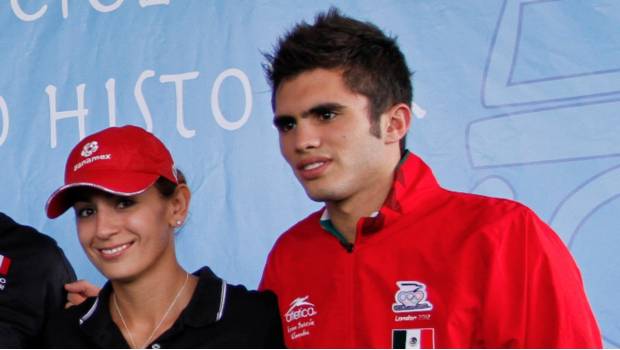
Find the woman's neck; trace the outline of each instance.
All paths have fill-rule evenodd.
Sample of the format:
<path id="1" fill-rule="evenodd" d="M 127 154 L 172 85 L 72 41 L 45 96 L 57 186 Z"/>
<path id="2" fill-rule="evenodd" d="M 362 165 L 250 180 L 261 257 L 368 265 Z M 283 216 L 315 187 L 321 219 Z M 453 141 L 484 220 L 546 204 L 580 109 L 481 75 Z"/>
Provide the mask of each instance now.
<path id="1" fill-rule="evenodd" d="M 143 347 L 155 339 L 173 324 L 189 302 L 197 284 L 197 278 L 190 275 L 177 263 L 164 271 L 160 268 L 155 271 L 148 271 L 132 281 L 111 281 L 113 291 L 110 301 L 110 312 L 115 322 L 131 347 Z"/>

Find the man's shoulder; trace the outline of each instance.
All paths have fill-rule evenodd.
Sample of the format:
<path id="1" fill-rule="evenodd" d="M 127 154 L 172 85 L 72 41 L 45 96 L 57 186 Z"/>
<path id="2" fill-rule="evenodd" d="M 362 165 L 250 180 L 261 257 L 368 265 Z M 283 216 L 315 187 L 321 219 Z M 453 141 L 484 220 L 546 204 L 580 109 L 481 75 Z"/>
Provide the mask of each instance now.
<path id="1" fill-rule="evenodd" d="M 66 265 L 68 264 L 62 250 L 54 239 L 32 227 L 18 223 L 4 215 L 0 219 L 0 253 L 12 259 L 23 259 L 39 266 L 49 266 L 47 267 Z"/>
<path id="2" fill-rule="evenodd" d="M 58 247 L 56 242 L 54 239 L 47 235 L 30 226 L 24 225 L 16 222 L 4 214 L 0 213 L 0 240 L 3 246 L 10 245 L 16 245 L 21 246 L 26 245 L 35 248 L 50 248 L 57 249 Z"/>
<path id="3" fill-rule="evenodd" d="M 552 241 L 555 247 L 561 242 L 557 235 L 531 208 L 515 200 L 491 197 L 476 194 L 454 193 L 450 194 L 457 199 L 450 206 L 451 217 L 458 218 L 459 226 L 463 228 L 463 233 L 468 236 L 474 234 L 496 245 L 525 242 L 529 242 L 530 247 L 542 244 L 546 241 Z"/>
<path id="4" fill-rule="evenodd" d="M 511 199 L 492 197 L 476 194 L 442 190 L 425 199 L 423 204 L 419 206 L 416 210 L 404 215 L 401 225 L 425 225 L 444 235 L 450 233 L 455 240 L 468 239 L 477 236 L 484 236 L 493 240 L 508 235 L 513 235 L 528 223 L 541 221 L 533 211 L 522 203 Z"/>
<path id="5" fill-rule="evenodd" d="M 459 214 L 459 217 L 470 217 L 482 222 L 494 222 L 512 218 L 521 215 L 536 215 L 528 207 L 521 203 L 511 199 L 487 196 L 478 194 L 458 192 L 445 190 L 445 200 L 438 202 L 444 209 Z"/>

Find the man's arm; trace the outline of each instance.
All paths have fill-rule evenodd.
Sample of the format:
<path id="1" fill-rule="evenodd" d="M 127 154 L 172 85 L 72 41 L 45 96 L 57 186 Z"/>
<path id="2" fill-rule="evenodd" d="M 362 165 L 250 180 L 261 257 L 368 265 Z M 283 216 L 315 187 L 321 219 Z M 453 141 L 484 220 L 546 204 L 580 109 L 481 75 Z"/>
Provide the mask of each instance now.
<path id="1" fill-rule="evenodd" d="M 15 325 L 0 321 L 0 348 L 23 348 L 26 343 L 26 335 L 20 330 L 16 329 Z"/>
<path id="2" fill-rule="evenodd" d="M 510 224 L 499 237 L 497 252 L 491 264 L 491 272 L 487 286 L 482 317 L 483 330 L 481 347 L 544 348 L 602 348 L 601 334 L 586 296 L 580 272 L 570 253 L 565 245 L 557 235 L 528 208 L 516 214 Z"/>
<path id="3" fill-rule="evenodd" d="M 0 320 L 0 347 L 41 347 L 41 336 L 44 324 L 51 313 L 62 310 L 66 298 L 63 285 L 75 279 L 75 274 L 70 264 L 54 240 L 31 227 L 19 224 L 4 214 L 0 212 L 0 253 L 3 257 L 5 263 L 0 276 Z"/>

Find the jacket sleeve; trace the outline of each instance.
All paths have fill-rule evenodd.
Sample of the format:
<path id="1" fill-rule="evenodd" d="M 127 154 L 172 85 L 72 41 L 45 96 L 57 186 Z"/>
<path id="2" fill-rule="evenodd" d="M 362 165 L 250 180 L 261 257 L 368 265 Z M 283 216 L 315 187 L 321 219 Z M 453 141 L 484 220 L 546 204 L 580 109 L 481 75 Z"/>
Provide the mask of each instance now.
<path id="1" fill-rule="evenodd" d="M 72 282 L 76 280 L 76 276 L 72 267 L 61 248 L 57 247 L 51 259 L 49 268 L 48 277 L 45 288 L 46 288 L 46 293 L 45 297 L 46 301 L 46 316 L 63 309 L 67 301 L 67 293 L 64 288 L 64 284 Z"/>
<path id="2" fill-rule="evenodd" d="M 41 347 L 41 335 L 44 323 L 53 310 L 62 310 L 66 298 L 63 284 L 75 279 L 75 274 L 60 248 L 52 238 L 39 232 L 34 228 L 16 223 L 6 215 L 0 213 L 0 245 L 2 249 L 2 254 L 10 259 L 10 269 L 6 269 L 2 278 L 0 297 L 0 347 Z"/>
<path id="3" fill-rule="evenodd" d="M 26 340 L 27 336 L 24 332 L 18 329 L 15 324 L 10 324 L 0 320 L 0 348 L 23 348 L 27 342 Z"/>
<path id="4" fill-rule="evenodd" d="M 267 307 L 264 313 L 266 320 L 265 320 L 267 330 L 263 333 L 267 335 L 263 348 L 285 348 L 282 327 L 278 305 L 277 298 L 272 292 L 265 292 L 266 298 L 266 305 Z"/>
<path id="5" fill-rule="evenodd" d="M 529 209 L 524 208 L 517 212 L 500 228 L 501 232 L 497 235 L 496 248 L 491 264 L 489 277 L 486 286 L 486 296 L 483 307 L 482 332 L 479 347 L 509 348 L 602 348 L 602 339 L 598 326 L 586 296 L 580 272 L 568 249 L 557 235 Z"/>
<path id="6" fill-rule="evenodd" d="M 44 285 L 41 286 L 44 294 L 42 300 L 36 302 L 45 303 L 39 306 L 41 309 L 42 316 L 41 323 L 43 333 L 52 315 L 62 312 L 67 301 L 67 294 L 64 288 L 64 284 L 75 281 L 76 277 L 74 270 L 64 254 L 61 248 L 55 245 L 52 250 L 50 248 L 46 254 L 46 275 Z M 45 346 L 44 337 L 40 338 L 33 345 L 40 347 Z"/>

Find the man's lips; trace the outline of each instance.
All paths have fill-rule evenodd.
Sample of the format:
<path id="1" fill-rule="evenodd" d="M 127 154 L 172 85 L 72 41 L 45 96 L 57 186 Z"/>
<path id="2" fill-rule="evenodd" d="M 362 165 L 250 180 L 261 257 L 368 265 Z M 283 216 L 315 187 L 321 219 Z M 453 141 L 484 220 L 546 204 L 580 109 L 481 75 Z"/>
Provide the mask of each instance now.
<path id="1" fill-rule="evenodd" d="M 328 158 L 324 157 L 313 157 L 304 159 L 297 163 L 297 171 L 301 178 L 305 180 L 311 180 L 317 178 L 322 175 L 332 161 Z"/>

